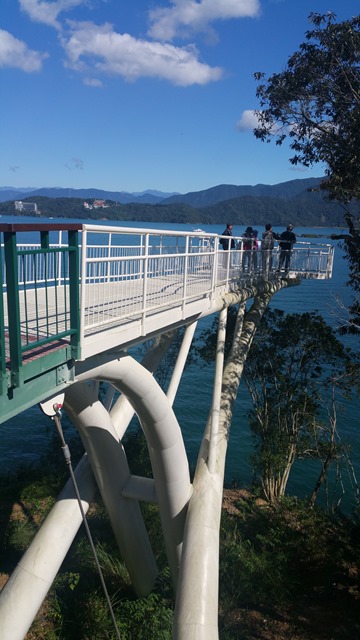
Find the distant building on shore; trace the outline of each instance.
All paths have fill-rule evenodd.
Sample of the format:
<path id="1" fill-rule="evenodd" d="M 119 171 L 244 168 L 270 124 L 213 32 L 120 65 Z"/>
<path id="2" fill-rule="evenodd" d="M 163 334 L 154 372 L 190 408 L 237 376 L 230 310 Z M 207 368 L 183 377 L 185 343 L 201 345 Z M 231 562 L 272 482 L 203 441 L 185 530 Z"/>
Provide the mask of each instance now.
<path id="1" fill-rule="evenodd" d="M 85 201 L 83 203 L 84 208 L 89 209 L 108 208 L 108 205 L 107 205 L 105 200 L 94 199 L 93 204 L 87 203 L 89 202 Z"/>
<path id="2" fill-rule="evenodd" d="M 15 201 L 15 210 L 18 211 L 29 212 L 37 214 L 40 214 L 40 211 L 38 211 L 37 205 L 38 204 L 34 203 L 19 201 Z"/>

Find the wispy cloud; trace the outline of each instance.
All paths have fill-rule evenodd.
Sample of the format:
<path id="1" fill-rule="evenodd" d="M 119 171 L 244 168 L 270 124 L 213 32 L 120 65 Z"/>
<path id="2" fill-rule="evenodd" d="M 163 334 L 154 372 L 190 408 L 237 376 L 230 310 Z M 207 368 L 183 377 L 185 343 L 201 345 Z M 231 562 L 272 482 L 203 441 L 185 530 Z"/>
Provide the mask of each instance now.
<path id="1" fill-rule="evenodd" d="M 103 82 L 100 80 L 96 78 L 89 78 L 85 77 L 83 81 L 83 83 L 87 86 L 96 88 L 100 88 L 103 87 Z"/>
<path id="2" fill-rule="evenodd" d="M 77 23 L 73 22 L 69 24 L 71 28 L 71 34 L 63 44 L 67 58 L 67 66 L 75 70 L 89 74 L 89 69 L 100 74 L 105 74 L 122 77 L 128 81 L 134 81 L 141 77 L 155 77 L 165 79 L 177 85 L 186 86 L 197 84 L 205 84 L 211 81 L 219 80 L 222 76 L 222 71 L 220 67 L 212 67 L 199 61 L 198 51 L 195 46 L 179 47 L 169 44 L 137 39 L 128 34 L 117 33 L 109 23 L 99 26 L 89 22 Z"/>
<path id="3" fill-rule="evenodd" d="M 78 6 L 84 4 L 86 0 L 56 0 L 52 2 L 48 2 L 43 0 L 19 0 L 20 5 L 22 10 L 29 16 L 32 21 L 45 24 L 53 27 L 59 30 L 61 29 L 61 25 L 58 20 L 59 14 L 63 12 Z"/>
<path id="4" fill-rule="evenodd" d="M 240 132 L 252 131 L 256 127 L 257 127 L 259 123 L 255 111 L 251 110 L 244 110 L 240 118 L 236 123 L 236 130 Z"/>
<path id="5" fill-rule="evenodd" d="M 42 67 L 43 60 L 48 57 L 48 53 L 42 53 L 31 49 L 22 41 L 16 38 L 7 31 L 0 29 L 0 67 L 4 67 L 17 68 L 29 73 L 40 71 Z"/>
<path id="6" fill-rule="evenodd" d="M 84 166 L 84 163 L 82 159 L 77 157 L 72 157 L 71 160 L 66 163 L 65 162 L 65 167 L 70 170 L 76 169 L 79 170 L 83 170 Z"/>
<path id="7" fill-rule="evenodd" d="M 9 167 L 9 168 L 12 173 L 16 173 L 20 168 L 21 167 L 17 165 L 13 165 Z"/>
<path id="8" fill-rule="evenodd" d="M 171 7 L 157 7 L 149 12 L 150 25 L 149 34 L 152 38 L 156 39 L 169 41 L 177 37 L 185 37 L 196 32 L 200 32 L 207 31 L 212 23 L 219 20 L 225 20 L 237 18 L 252 17 L 256 17 L 260 12 L 260 0 L 171 0 Z"/>

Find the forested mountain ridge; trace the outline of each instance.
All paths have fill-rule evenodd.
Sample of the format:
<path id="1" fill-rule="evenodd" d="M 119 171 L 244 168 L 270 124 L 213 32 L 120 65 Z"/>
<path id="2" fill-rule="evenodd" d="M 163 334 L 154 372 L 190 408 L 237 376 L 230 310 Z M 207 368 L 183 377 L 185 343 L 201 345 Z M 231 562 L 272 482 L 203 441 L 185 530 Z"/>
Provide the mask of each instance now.
<path id="1" fill-rule="evenodd" d="M 162 204 L 177 203 L 181 202 L 196 207 L 204 207 L 228 200 L 238 198 L 245 196 L 256 197 L 271 197 L 285 199 L 290 199 L 309 189 L 316 189 L 319 185 L 321 178 L 311 178 L 307 179 L 299 179 L 273 185 L 260 184 L 254 185 L 238 185 L 240 186 L 223 184 L 205 190 L 183 194 L 175 194 L 163 200 Z"/>
<path id="2" fill-rule="evenodd" d="M 101 220 L 184 223 L 197 225 L 202 224 L 223 224 L 228 221 L 236 225 L 264 225 L 268 222 L 281 226 L 291 223 L 295 226 L 343 226 L 344 208 L 334 202 L 327 202 L 321 192 L 315 191 L 321 179 L 295 180 L 271 186 L 263 185 L 237 187 L 233 185 L 220 185 L 204 191 L 164 198 L 153 204 L 138 202 L 123 203 L 104 198 L 105 207 L 89 208 L 94 203 L 96 190 L 91 190 L 92 194 L 90 198 L 49 197 L 31 194 L 27 194 L 21 201 L 36 203 L 38 210 L 38 218 L 44 217 Z M 14 200 L 0 203 L 0 216 L 27 215 L 34 216 L 34 213 L 15 211 Z"/>
<path id="3" fill-rule="evenodd" d="M 221 184 L 204 190 L 182 194 L 149 190 L 139 193 L 132 193 L 124 191 L 107 191 L 95 188 L 81 189 L 55 187 L 51 188 L 27 188 L 17 189 L 10 187 L 0 187 L 0 201 L 5 202 L 11 200 L 21 200 L 25 198 L 43 197 L 54 198 L 74 198 L 111 200 L 122 204 L 132 203 L 152 204 L 161 203 L 165 204 L 182 203 L 195 207 L 203 207 L 227 200 L 243 196 L 268 196 L 288 199 L 296 196 L 300 193 L 310 188 L 316 188 L 320 182 L 320 178 L 311 178 L 293 180 L 274 185 L 258 184 L 254 186 L 246 185 Z"/>
<path id="4" fill-rule="evenodd" d="M 5 202 L 9 200 L 23 200 L 24 198 L 33 199 L 40 196 L 51 198 L 71 198 L 92 199 L 101 199 L 110 200 L 123 203 L 133 202 L 146 203 L 150 204 L 159 202 L 173 194 L 149 190 L 141 193 L 131 193 L 123 191 L 109 191 L 93 188 L 84 189 L 64 188 L 57 187 L 49 188 L 27 189 L 17 189 L 9 187 L 0 187 L 0 202 Z"/>

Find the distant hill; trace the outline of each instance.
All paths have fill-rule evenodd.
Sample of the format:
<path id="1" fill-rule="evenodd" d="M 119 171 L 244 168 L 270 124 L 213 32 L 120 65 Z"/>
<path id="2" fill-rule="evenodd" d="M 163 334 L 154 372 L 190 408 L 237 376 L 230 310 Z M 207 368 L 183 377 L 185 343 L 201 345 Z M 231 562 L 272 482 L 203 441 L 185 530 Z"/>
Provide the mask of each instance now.
<path id="1" fill-rule="evenodd" d="M 254 186 L 248 185 L 218 185 L 205 190 L 183 194 L 175 193 L 168 193 L 150 189 L 142 192 L 132 193 L 124 191 L 108 191 L 94 188 L 84 189 L 62 188 L 58 187 L 33 189 L 29 188 L 0 187 L 0 202 L 5 202 L 11 200 L 20 200 L 24 198 L 44 197 L 53 198 L 67 198 L 98 199 L 109 200 L 123 204 L 132 203 L 155 204 L 159 203 L 168 204 L 182 203 L 195 207 L 205 207 L 228 200 L 244 196 L 260 197 L 274 197 L 286 199 L 290 199 L 311 188 L 316 188 L 320 182 L 321 178 L 311 178 L 294 180 L 274 185 L 259 184 Z"/>
<path id="2" fill-rule="evenodd" d="M 285 199 L 290 199 L 309 189 L 313 189 L 317 188 L 322 178 L 310 178 L 308 179 L 299 179 L 273 185 L 259 184 L 254 186 L 246 185 L 242 186 L 230 185 L 220 185 L 204 190 L 196 192 L 190 192 L 186 194 L 179 194 L 173 195 L 163 200 L 163 204 L 167 204 L 181 202 L 196 207 L 204 207 L 228 200 L 244 196 L 261 197 L 275 197 Z"/>
<path id="3" fill-rule="evenodd" d="M 58 188 L 59 187 L 34 189 L 24 188 L 17 189 L 10 187 L 0 187 L 0 202 L 5 202 L 9 200 L 21 200 L 25 197 L 30 198 L 41 196 L 51 198 L 81 198 L 85 200 L 90 199 L 96 199 L 111 200 L 115 202 L 125 203 L 136 202 L 154 204 L 174 194 L 159 192 L 161 191 L 150 190 L 135 194 L 123 191 L 119 192 L 115 192 L 92 188 L 88 189 Z"/>
<path id="4" fill-rule="evenodd" d="M 94 189 L 40 189 L 36 191 L 26 192 L 0 204 L 0 212 L 1 216 L 16 215 L 14 204 L 15 199 L 36 203 L 41 217 L 101 220 L 186 223 L 196 226 L 203 224 L 224 224 L 229 221 L 238 226 L 256 225 L 260 227 L 270 222 L 275 226 L 284 226 L 290 223 L 296 226 L 343 226 L 344 209 L 334 202 L 327 202 L 317 188 L 321 179 L 312 178 L 295 180 L 275 185 L 265 185 L 261 184 L 253 186 L 219 185 L 206 190 L 184 194 L 165 194 L 151 190 L 138 194 L 131 194 L 124 192 L 111 192 Z M 106 207 L 100 208 L 90 207 L 97 198 L 106 201 Z M 4 196 L 6 189 L 0 189 L 0 198 Z M 84 208 L 85 200 L 89 206 Z"/>

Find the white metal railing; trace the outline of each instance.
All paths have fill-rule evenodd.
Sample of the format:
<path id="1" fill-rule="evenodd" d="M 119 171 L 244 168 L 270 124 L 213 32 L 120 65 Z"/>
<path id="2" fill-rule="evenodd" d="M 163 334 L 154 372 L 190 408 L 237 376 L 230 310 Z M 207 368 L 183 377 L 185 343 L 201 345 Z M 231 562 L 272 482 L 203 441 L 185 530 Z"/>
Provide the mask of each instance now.
<path id="1" fill-rule="evenodd" d="M 189 267 L 194 273 L 199 265 L 209 266 L 215 255 L 221 256 L 220 266 L 230 267 L 230 274 L 236 266 L 243 275 L 249 269 L 243 269 L 244 258 L 248 257 L 252 273 L 262 273 L 262 264 L 263 250 L 247 251 L 243 249 L 243 238 L 235 238 L 237 249 L 225 252 L 217 247 L 218 236 L 214 234 L 203 236 L 196 234 L 180 235 L 174 232 L 156 232 L 148 230 L 124 229 L 110 233 L 102 227 L 95 227 L 96 231 L 90 231 L 98 238 L 108 235 L 108 242 L 104 244 L 86 244 L 86 258 L 87 270 L 83 269 L 82 274 L 86 273 L 86 283 L 118 281 L 143 278 L 145 258 L 148 262 L 147 276 L 151 278 L 159 275 L 159 263 L 163 264 L 163 276 L 185 270 L 181 265 L 181 261 L 187 254 Z M 326 244 L 314 244 L 298 242 L 291 253 L 291 264 L 290 271 L 305 277 L 328 278 L 332 276 L 333 256 L 333 246 Z M 18 265 L 19 286 L 27 286 L 51 281 L 60 284 L 69 277 L 66 266 L 60 264 L 61 255 L 57 256 L 58 263 L 40 255 L 23 256 Z M 125 244 L 119 245 L 110 243 L 116 238 L 128 235 L 135 236 L 140 244 L 135 245 Z M 279 248 L 275 247 L 272 253 L 272 265 L 277 266 L 279 258 Z M 39 249 L 39 244 L 22 244 L 21 249 L 26 250 Z M 65 246 L 60 237 L 59 242 L 50 244 L 53 248 Z M 84 228 L 83 239 L 90 230 Z M 169 260 L 165 268 L 165 255 Z M 186 237 L 189 243 L 186 249 Z M 80 256 L 83 248 L 80 244 Z M 6 285 L 4 272 L 4 287 Z M 226 259 L 229 255 L 228 266 Z"/>
<path id="2" fill-rule="evenodd" d="M 161 310 L 175 306 L 183 308 L 194 299 L 214 296 L 220 290 L 225 291 L 234 283 L 248 282 L 248 278 L 277 277 L 276 272 L 279 262 L 279 250 L 277 246 L 271 253 L 260 250 L 244 250 L 244 240 L 240 237 L 234 237 L 236 249 L 225 251 L 219 246 L 219 235 L 209 233 L 183 232 L 90 225 L 83 225 L 81 234 L 80 255 L 80 280 L 81 284 L 80 305 L 81 336 L 126 321 L 139 317 L 144 324 L 145 318 Z M 298 242 L 291 253 L 290 266 L 290 275 L 323 279 L 331 277 L 333 262 L 333 246 Z M 42 280 L 48 284 L 53 275 L 54 286 L 60 285 L 69 278 L 65 264 L 56 266 L 53 261 L 45 264 L 40 253 L 34 261 L 34 256 L 24 256 L 19 264 L 19 284 L 30 289 L 36 280 L 38 286 Z M 61 232 L 56 243 L 50 245 L 56 247 L 63 246 Z M 23 248 L 34 248 L 35 244 L 27 244 Z"/>
<path id="3" fill-rule="evenodd" d="M 176 305 L 185 306 L 188 300 L 212 294 L 217 268 L 217 249 L 210 237 L 199 234 L 120 228 L 102 229 L 97 226 L 84 225 L 82 239 L 82 263 L 81 268 L 82 282 L 81 303 L 81 325 L 85 332 L 120 320 L 141 317 L 143 322 L 146 316 L 162 309 Z"/>
<path id="4" fill-rule="evenodd" d="M 242 238 L 234 238 L 237 249 L 226 251 L 219 249 L 219 236 L 212 234 L 160 231 L 152 229 L 107 228 L 91 225 L 84 225 L 82 240 L 82 263 L 81 270 L 83 287 L 81 309 L 84 331 L 134 316 L 145 316 L 163 308 L 186 303 L 198 296 L 211 296 L 215 287 L 221 283 L 226 284 L 253 276 L 261 277 L 264 273 L 269 274 L 269 269 L 264 268 L 264 251 L 244 251 Z M 329 245 L 298 244 L 291 254 L 291 273 L 305 277 L 327 278 L 331 276 L 332 268 L 333 248 Z M 278 249 L 272 251 L 272 264 L 275 270 L 279 260 Z M 244 257 L 251 253 L 250 259 L 244 269 Z"/>

